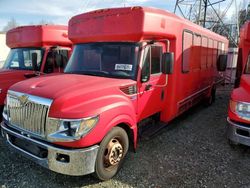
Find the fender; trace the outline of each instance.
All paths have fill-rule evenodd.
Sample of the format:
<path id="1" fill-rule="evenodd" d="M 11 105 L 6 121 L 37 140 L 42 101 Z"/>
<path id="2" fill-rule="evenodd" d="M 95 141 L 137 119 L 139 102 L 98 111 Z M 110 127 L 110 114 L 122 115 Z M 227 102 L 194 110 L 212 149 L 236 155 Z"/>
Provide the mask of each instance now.
<path id="1" fill-rule="evenodd" d="M 133 138 L 134 149 L 136 149 L 137 145 L 137 133 L 138 131 L 137 124 L 130 116 L 125 114 L 121 114 L 121 115 L 116 116 L 107 126 L 104 131 L 105 133 L 105 135 L 114 127 L 120 124 L 126 124 L 130 129 L 130 131 L 131 129 L 133 133 L 133 137 L 132 140 Z"/>
<path id="2" fill-rule="evenodd" d="M 112 97 L 113 100 L 110 100 L 111 102 L 116 100 L 115 104 L 114 102 L 109 104 L 94 110 L 96 112 L 98 112 L 99 116 L 99 121 L 95 127 L 85 136 L 81 139 L 77 141 L 73 142 L 57 142 L 54 144 L 56 144 L 68 147 L 81 148 L 86 147 L 92 145 L 99 144 L 109 131 L 114 127 L 120 124 L 123 124 L 127 125 L 130 130 L 132 130 L 133 134 L 133 138 L 134 146 L 136 149 L 137 137 L 137 126 L 136 113 L 133 104 L 124 96 L 119 95 L 121 96 L 117 97 Z M 85 109 L 89 109 L 86 106 Z M 105 98 L 106 100 L 107 102 L 107 98 Z M 94 106 L 93 102 L 92 105 Z M 91 107 L 90 105 L 89 108 Z"/>

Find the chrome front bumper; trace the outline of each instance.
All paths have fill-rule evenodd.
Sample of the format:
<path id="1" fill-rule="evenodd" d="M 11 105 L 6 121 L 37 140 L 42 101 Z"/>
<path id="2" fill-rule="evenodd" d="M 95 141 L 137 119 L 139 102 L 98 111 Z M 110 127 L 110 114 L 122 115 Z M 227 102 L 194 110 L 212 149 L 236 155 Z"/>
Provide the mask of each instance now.
<path id="1" fill-rule="evenodd" d="M 250 124 L 249 127 L 244 126 L 237 123 L 232 122 L 228 117 L 227 119 L 228 124 L 227 129 L 227 138 L 232 141 L 236 143 L 242 144 L 245 145 L 250 146 Z"/>
<path id="2" fill-rule="evenodd" d="M 11 129 L 6 126 L 4 122 L 1 123 L 2 131 L 1 129 L 2 135 L 5 139 L 10 147 L 13 148 L 21 154 L 37 163 L 38 164 L 49 169 L 58 173 L 74 176 L 79 176 L 89 174 L 95 172 L 95 163 L 99 146 L 95 145 L 91 147 L 82 149 L 65 149 L 59 148 L 54 145 L 50 145 L 49 143 L 45 143 L 28 137 L 24 135 L 18 133 Z M 31 144 L 36 147 L 41 148 L 45 151 L 47 151 L 46 157 L 39 157 L 14 144 L 10 138 L 11 137 L 17 138 Z M 61 160 L 67 158 L 67 160 Z"/>

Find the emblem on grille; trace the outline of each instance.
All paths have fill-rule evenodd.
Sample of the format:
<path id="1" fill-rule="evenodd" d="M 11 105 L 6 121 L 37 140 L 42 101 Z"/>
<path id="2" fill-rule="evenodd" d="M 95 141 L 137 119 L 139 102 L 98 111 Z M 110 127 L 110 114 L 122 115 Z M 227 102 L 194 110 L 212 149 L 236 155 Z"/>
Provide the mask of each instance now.
<path id="1" fill-rule="evenodd" d="M 24 106 L 30 101 L 28 101 L 29 97 L 26 95 L 22 95 L 18 97 L 18 99 L 23 107 Z"/>

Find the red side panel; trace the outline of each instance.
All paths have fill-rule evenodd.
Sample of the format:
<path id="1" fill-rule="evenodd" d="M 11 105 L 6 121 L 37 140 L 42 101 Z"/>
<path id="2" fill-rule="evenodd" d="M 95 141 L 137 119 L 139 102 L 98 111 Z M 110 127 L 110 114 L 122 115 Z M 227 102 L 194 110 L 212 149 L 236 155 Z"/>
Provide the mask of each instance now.
<path id="1" fill-rule="evenodd" d="M 19 27 L 12 29 L 7 32 L 6 42 L 7 46 L 11 48 L 24 47 L 40 47 L 46 45 L 62 45 L 71 46 L 71 42 L 68 38 L 67 30 L 67 26 L 51 25 L 40 25 L 36 26 L 25 26 Z"/>

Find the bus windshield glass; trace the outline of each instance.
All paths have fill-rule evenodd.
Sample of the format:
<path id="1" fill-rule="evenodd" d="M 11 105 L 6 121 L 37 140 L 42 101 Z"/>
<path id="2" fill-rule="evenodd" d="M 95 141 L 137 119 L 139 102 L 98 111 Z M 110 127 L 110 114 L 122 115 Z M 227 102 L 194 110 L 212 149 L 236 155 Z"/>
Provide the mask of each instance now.
<path id="1" fill-rule="evenodd" d="M 25 70 L 33 70 L 32 61 L 32 55 L 33 53 L 37 54 L 37 66 L 40 70 L 40 66 L 41 66 L 44 53 L 44 49 L 40 48 L 16 48 L 11 50 L 3 66 L 4 69 L 8 69 Z"/>
<path id="2" fill-rule="evenodd" d="M 108 77 L 115 78 L 126 78 L 135 79 L 136 75 L 137 64 L 139 48 L 139 45 L 135 43 L 89 43 L 85 44 L 78 44 L 74 46 L 74 50 L 65 70 L 65 73 L 79 74 Z"/>

